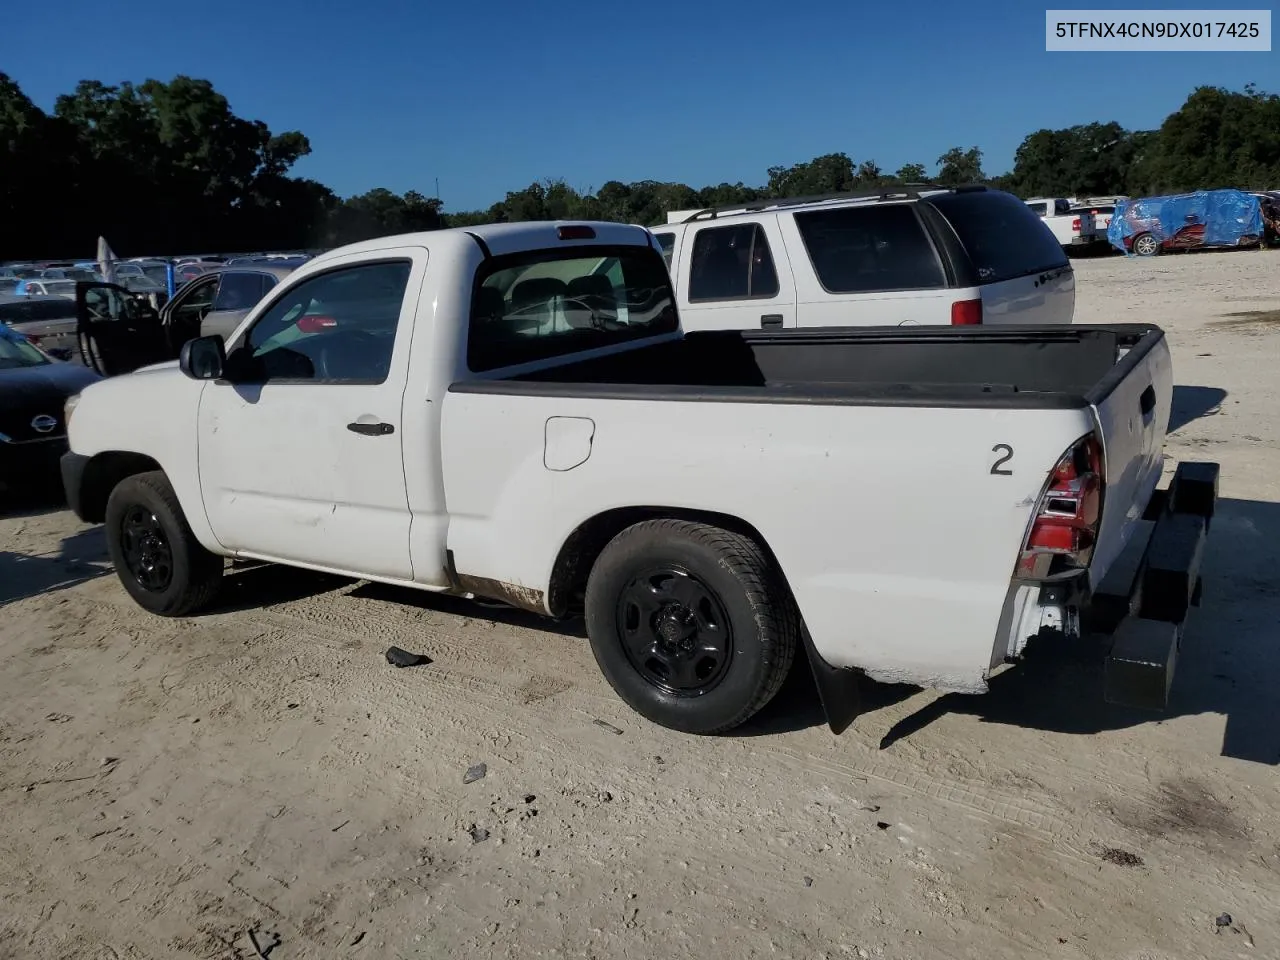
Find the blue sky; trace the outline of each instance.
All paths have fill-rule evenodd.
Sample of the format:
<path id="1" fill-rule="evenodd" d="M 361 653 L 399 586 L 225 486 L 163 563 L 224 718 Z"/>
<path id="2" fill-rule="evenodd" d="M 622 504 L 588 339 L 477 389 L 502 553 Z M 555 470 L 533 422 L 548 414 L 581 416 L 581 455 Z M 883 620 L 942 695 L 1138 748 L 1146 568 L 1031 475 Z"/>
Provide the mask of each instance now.
<path id="1" fill-rule="evenodd" d="M 870 5 L 852 0 L 700 0 L 687 4 L 657 0 L 629 7 L 574 0 L 434 4 L 404 1 L 222 0 L 215 5 L 131 0 L 127 5 L 62 0 L 5 18 L 3 69 L 45 110 L 84 77 L 111 83 L 186 74 L 210 79 L 241 116 L 263 120 L 274 130 L 299 129 L 309 137 L 314 151 L 294 169 L 348 196 L 377 186 L 433 194 L 436 178 L 447 210 L 482 208 L 537 179 L 560 176 L 579 189 L 595 189 L 608 179 L 763 183 L 767 168 L 839 150 L 892 171 L 905 162 L 932 164 L 950 146 L 981 146 L 988 173 L 1008 170 L 1020 140 L 1034 129 L 1113 119 L 1131 128 L 1155 127 L 1200 83 L 1239 89 L 1248 81 L 1280 93 L 1278 53 L 1081 54 L 1044 52 L 1044 6 L 1020 2 L 928 0 Z M 1059 2 L 1053 8 L 1132 8 L 1129 4 Z"/>

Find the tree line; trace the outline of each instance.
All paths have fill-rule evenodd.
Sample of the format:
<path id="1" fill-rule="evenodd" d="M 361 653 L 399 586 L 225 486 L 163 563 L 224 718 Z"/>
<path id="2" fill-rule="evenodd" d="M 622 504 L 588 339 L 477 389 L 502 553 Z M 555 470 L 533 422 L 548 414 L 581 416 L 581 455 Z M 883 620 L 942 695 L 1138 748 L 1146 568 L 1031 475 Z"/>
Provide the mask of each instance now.
<path id="1" fill-rule="evenodd" d="M 561 180 L 543 180 L 509 193 L 485 210 L 447 212 L 440 200 L 412 190 L 400 195 L 382 188 L 344 199 L 316 180 L 291 176 L 290 170 L 312 147 L 301 131 L 272 132 L 263 122 L 239 117 L 210 81 L 186 77 L 113 85 L 84 80 L 45 113 L 6 74 L 0 77 L 0 260 L 91 255 L 100 234 L 122 255 L 327 248 L 380 235 L 493 222 L 564 218 L 612 220 L 650 225 L 664 222 L 666 211 L 928 181 L 945 185 L 984 183 L 1025 196 L 1141 195 L 1228 186 L 1249 189 L 1280 189 L 1280 97 L 1247 85 L 1240 91 L 1200 86 L 1155 130 L 1130 131 L 1113 121 L 1029 133 L 1016 152 L 1013 170 L 994 176 L 985 171 L 979 147 L 952 147 L 936 159 L 932 169 L 915 162 L 888 173 L 871 160 L 855 161 L 848 152 L 832 152 L 795 165 L 770 167 L 762 184 L 724 183 L 696 188 L 681 183 L 608 181 L 597 189 L 578 189 Z"/>

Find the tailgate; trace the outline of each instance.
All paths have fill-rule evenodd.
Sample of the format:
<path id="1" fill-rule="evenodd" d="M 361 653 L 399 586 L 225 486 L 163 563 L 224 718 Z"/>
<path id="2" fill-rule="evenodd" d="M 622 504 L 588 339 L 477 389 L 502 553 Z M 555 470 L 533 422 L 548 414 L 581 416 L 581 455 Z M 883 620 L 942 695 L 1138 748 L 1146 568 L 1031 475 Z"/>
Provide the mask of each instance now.
<path id="1" fill-rule="evenodd" d="M 1151 331 L 1130 347 L 1096 389 L 1098 398 L 1090 397 L 1103 449 L 1106 483 L 1102 508 L 1102 521 L 1090 568 L 1091 586 L 1096 586 L 1132 536 L 1161 477 L 1164 439 L 1171 409 L 1173 384 L 1170 352 L 1163 332 Z"/>

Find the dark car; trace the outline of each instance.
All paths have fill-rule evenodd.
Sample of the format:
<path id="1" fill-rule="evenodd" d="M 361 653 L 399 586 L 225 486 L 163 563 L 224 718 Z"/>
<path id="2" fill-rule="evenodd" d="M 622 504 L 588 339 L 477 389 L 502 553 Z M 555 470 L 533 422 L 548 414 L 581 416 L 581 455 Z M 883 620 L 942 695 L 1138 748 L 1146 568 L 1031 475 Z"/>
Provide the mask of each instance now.
<path id="1" fill-rule="evenodd" d="M 67 399 L 102 378 L 84 366 L 57 361 L 34 345 L 23 335 L 0 323 L 0 490 L 34 488 L 59 482 L 59 458 L 68 449 L 64 408 Z"/>

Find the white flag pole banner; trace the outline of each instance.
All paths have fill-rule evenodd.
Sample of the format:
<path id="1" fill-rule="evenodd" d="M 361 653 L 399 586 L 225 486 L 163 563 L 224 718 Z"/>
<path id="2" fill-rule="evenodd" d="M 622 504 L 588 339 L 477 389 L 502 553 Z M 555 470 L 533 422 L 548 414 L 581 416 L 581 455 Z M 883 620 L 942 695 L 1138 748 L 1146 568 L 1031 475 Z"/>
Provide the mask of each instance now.
<path id="1" fill-rule="evenodd" d="M 97 259 L 99 272 L 105 282 L 116 283 L 115 270 L 115 264 L 116 256 L 105 239 L 101 235 L 98 239 L 97 252 Z"/>

